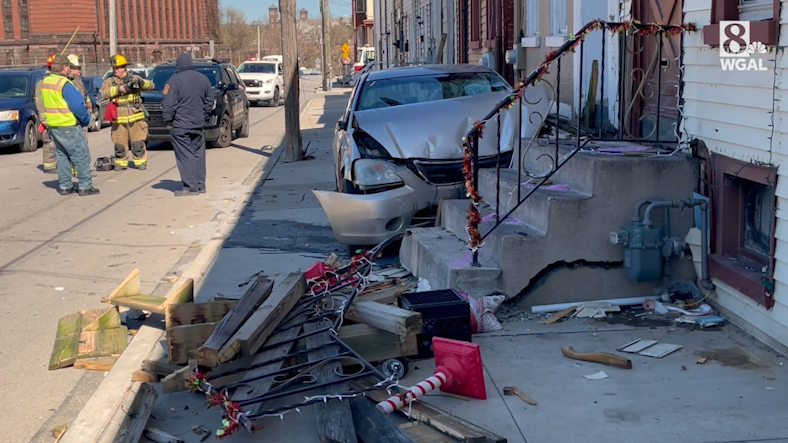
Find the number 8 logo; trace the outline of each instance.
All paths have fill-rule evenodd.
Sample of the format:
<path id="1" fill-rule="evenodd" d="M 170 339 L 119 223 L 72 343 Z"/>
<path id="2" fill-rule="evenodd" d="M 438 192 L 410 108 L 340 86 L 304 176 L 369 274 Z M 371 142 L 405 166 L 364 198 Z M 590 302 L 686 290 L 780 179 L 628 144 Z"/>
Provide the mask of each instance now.
<path id="1" fill-rule="evenodd" d="M 726 23 L 724 29 L 724 35 L 725 39 L 722 43 L 723 50 L 728 54 L 733 55 L 743 55 L 747 49 L 748 41 L 744 38 L 747 34 L 747 30 L 743 24 L 739 22 L 735 22 L 733 23 Z"/>

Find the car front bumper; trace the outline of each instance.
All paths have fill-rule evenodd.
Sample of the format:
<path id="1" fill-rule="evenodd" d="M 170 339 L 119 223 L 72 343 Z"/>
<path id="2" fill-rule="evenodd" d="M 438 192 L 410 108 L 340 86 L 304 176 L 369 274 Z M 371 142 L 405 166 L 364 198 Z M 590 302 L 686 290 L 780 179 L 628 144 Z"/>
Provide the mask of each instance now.
<path id="1" fill-rule="evenodd" d="M 148 122 L 148 132 L 147 141 L 163 141 L 170 142 L 171 140 L 170 131 L 171 130 L 161 124 L 161 120 L 157 119 L 150 119 Z M 211 120 L 212 126 L 204 127 L 203 131 L 206 142 L 216 141 L 219 138 L 220 128 L 216 123 L 219 117 L 215 115 L 211 115 Z"/>
<path id="2" fill-rule="evenodd" d="M 465 184 L 449 185 L 436 185 L 428 184 L 410 170 L 402 170 L 399 174 L 405 184 L 401 187 L 373 194 L 364 195 L 314 190 L 312 191 L 323 207 L 338 243 L 348 245 L 370 245 L 377 244 L 409 228 L 415 214 L 420 211 L 437 205 L 442 199 L 460 198 Z"/>
<path id="3" fill-rule="evenodd" d="M 24 141 L 24 134 L 22 134 L 22 127 L 18 121 L 2 121 L 0 124 L 0 147 L 12 146 L 20 144 Z"/>
<path id="4" fill-rule="evenodd" d="M 274 97 L 275 84 L 267 84 L 261 87 L 251 87 L 247 86 L 246 91 L 249 101 L 259 101 L 270 100 Z"/>

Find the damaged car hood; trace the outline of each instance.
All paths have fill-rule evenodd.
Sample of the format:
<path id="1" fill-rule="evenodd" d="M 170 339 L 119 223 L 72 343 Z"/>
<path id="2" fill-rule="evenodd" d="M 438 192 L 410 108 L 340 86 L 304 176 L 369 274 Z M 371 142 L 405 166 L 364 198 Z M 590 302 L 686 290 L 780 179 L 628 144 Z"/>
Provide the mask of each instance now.
<path id="1" fill-rule="evenodd" d="M 404 159 L 459 159 L 463 157 L 462 139 L 470 130 L 474 122 L 483 118 L 504 98 L 509 95 L 509 91 L 503 91 L 458 98 L 359 111 L 354 112 L 358 127 L 383 145 L 392 157 Z M 496 122 L 493 117 L 486 125 L 480 143 L 479 151 L 481 156 L 496 155 Z M 502 131 L 501 147 L 503 151 L 511 148 L 515 130 L 511 125 L 504 125 L 502 129 L 511 127 L 510 131 Z"/>

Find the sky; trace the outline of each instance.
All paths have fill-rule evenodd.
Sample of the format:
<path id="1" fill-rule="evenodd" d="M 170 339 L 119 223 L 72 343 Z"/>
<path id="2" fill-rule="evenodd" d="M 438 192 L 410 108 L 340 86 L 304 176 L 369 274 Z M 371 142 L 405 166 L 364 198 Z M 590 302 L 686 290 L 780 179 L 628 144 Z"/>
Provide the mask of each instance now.
<path id="1" fill-rule="evenodd" d="M 273 4 L 278 6 L 278 0 L 219 0 L 220 7 L 224 7 L 231 6 L 241 10 L 245 13 L 247 20 L 251 21 L 259 18 L 268 17 L 268 7 Z M 351 4 L 351 0 L 329 0 L 329 10 L 332 16 L 350 16 Z M 297 0 L 297 10 L 304 8 L 308 9 L 310 18 L 318 18 L 320 10 L 319 7 L 319 0 Z"/>

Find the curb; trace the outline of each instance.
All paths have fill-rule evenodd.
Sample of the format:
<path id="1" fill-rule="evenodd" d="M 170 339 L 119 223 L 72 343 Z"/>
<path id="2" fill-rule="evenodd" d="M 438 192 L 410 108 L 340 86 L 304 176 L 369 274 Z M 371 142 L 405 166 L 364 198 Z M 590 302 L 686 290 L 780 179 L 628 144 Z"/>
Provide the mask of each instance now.
<path id="1" fill-rule="evenodd" d="M 139 368 L 142 360 L 166 358 L 167 353 L 165 347 L 159 344 L 165 335 L 165 330 L 147 325 L 153 323 L 150 316 L 132 340 L 76 417 L 70 424 L 59 443 L 108 443 L 118 441 L 123 435 L 126 418 L 136 412 L 131 410 L 138 393 L 142 393 L 141 383 L 131 381 L 131 374 Z M 197 294 L 203 282 L 202 277 L 210 270 L 225 242 L 235 228 L 241 214 L 259 184 L 263 183 L 279 161 L 284 148 L 284 132 L 276 142 L 274 152 L 262 168 L 255 167 L 244 182 L 245 189 L 240 200 L 229 211 L 219 227 L 187 269 L 179 278 L 180 282 L 191 277 L 195 282 L 194 294 Z M 300 120 L 306 112 L 315 97 L 306 102 L 299 115 Z M 173 285 L 167 295 L 178 289 L 179 285 Z M 157 317 L 153 316 L 156 323 L 161 323 Z"/>

